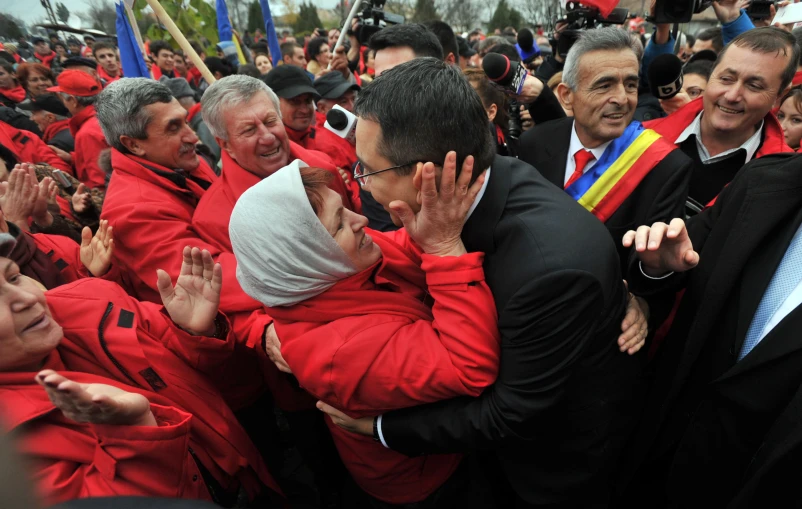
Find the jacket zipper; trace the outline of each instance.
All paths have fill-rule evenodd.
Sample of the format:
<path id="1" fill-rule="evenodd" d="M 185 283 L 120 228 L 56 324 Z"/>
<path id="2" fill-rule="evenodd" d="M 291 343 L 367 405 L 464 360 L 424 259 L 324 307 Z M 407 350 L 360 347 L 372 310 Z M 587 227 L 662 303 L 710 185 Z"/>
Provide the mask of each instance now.
<path id="1" fill-rule="evenodd" d="M 133 379 L 121 364 L 111 353 L 105 340 L 103 332 L 106 320 L 107 320 L 114 306 L 110 301 L 100 322 L 98 330 L 99 343 L 107 356 L 118 369 L 119 371 L 123 373 L 134 386 L 140 387 L 140 385 L 137 381 Z"/>

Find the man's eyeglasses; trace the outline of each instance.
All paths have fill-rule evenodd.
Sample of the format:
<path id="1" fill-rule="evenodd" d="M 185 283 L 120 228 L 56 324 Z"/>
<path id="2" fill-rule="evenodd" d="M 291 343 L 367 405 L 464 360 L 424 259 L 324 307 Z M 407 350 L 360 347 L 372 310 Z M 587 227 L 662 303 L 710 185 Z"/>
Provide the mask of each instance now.
<path id="1" fill-rule="evenodd" d="M 412 162 L 368 173 L 364 173 L 364 167 L 362 162 L 358 161 L 354 169 L 354 177 L 362 186 L 366 185 L 370 176 L 381 173 L 402 168 L 416 164 L 416 162 Z"/>

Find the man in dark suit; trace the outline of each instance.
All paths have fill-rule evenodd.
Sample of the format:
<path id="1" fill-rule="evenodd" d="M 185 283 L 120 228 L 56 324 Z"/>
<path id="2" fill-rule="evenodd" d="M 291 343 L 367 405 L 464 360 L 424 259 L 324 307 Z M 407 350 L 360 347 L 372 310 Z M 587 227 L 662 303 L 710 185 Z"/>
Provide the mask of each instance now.
<path id="1" fill-rule="evenodd" d="M 637 255 L 630 274 L 630 286 L 644 293 L 685 289 L 684 299 L 654 366 L 654 382 L 637 432 L 629 443 L 621 485 L 628 507 L 727 507 L 736 498 L 738 507 L 798 506 L 799 498 L 802 393 L 802 251 L 802 155 L 776 155 L 759 159 L 747 164 L 721 194 L 715 205 L 689 220 L 687 227 L 679 219 L 626 233 L 624 245 L 635 245 Z M 786 497 L 794 492 L 795 502 Z"/>
<path id="2" fill-rule="evenodd" d="M 450 149 L 458 153 L 458 169 L 468 154 L 475 155 L 475 175 L 489 167 L 486 180 L 461 234 L 467 250 L 485 252 L 484 273 L 496 301 L 501 335 L 501 366 L 497 381 L 478 398 L 460 398 L 388 413 L 355 426 L 359 431 L 370 434 L 392 449 L 411 455 L 491 449 L 481 463 L 505 484 L 499 507 L 598 507 L 607 504 L 610 479 L 637 407 L 640 359 L 621 352 L 616 343 L 628 298 L 621 277 L 617 253 L 605 228 L 564 193 L 556 189 L 526 163 L 495 155 L 481 100 L 458 70 L 434 59 L 417 59 L 383 73 L 359 96 L 354 112 L 360 117 L 356 134 L 360 169 L 358 178 L 399 226 L 419 221 L 421 170 L 415 162 L 443 160 Z M 346 416 L 333 412 L 337 424 Z"/>
<path id="3" fill-rule="evenodd" d="M 586 31 L 573 46 L 566 60 L 562 83 L 558 87 L 557 94 L 566 109 L 574 116 L 537 125 L 520 138 L 519 158 L 535 167 L 545 178 L 560 188 L 564 189 L 604 222 L 618 248 L 624 271 L 630 253 L 620 242 L 624 234 L 635 226 L 669 220 L 681 216 L 685 205 L 692 161 L 670 142 L 658 137 L 603 198 L 611 206 L 605 207 L 604 202 L 588 200 L 589 194 L 575 189 L 583 183 L 578 181 L 581 176 L 592 181 L 595 173 L 598 177 L 601 184 L 621 167 L 613 162 L 613 152 L 621 153 L 626 147 L 623 137 L 649 136 L 632 123 L 638 101 L 638 55 L 629 36 L 617 27 Z"/>

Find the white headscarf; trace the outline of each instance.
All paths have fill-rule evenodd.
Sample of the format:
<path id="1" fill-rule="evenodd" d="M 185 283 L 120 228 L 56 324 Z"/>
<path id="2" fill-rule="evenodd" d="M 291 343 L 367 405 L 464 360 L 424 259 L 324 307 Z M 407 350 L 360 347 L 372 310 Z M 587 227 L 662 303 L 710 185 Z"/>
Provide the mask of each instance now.
<path id="1" fill-rule="evenodd" d="M 315 214 L 306 194 L 300 175 L 300 168 L 309 166 L 302 161 L 296 160 L 247 190 L 238 200 L 232 213 L 229 226 L 230 239 L 237 262 L 237 278 L 243 290 L 250 296 L 268 307 L 289 306 L 323 293 L 337 282 L 359 272 Z"/>

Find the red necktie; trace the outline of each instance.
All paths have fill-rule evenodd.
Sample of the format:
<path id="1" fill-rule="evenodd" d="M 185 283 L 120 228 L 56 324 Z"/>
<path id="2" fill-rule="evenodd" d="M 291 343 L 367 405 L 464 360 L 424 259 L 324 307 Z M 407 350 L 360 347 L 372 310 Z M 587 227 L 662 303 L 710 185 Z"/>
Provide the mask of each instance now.
<path id="1" fill-rule="evenodd" d="M 590 161 L 595 160 L 594 156 L 591 152 L 584 149 L 581 149 L 574 154 L 574 158 L 576 167 L 575 170 L 567 182 L 564 187 L 566 189 L 582 176 L 585 168 Z"/>

